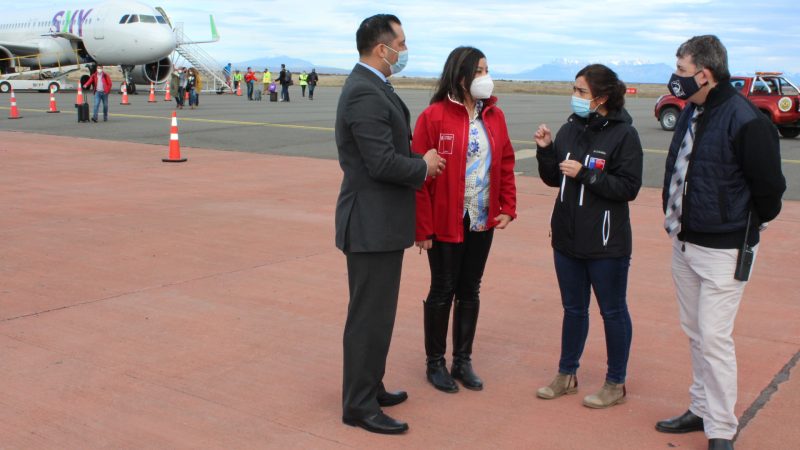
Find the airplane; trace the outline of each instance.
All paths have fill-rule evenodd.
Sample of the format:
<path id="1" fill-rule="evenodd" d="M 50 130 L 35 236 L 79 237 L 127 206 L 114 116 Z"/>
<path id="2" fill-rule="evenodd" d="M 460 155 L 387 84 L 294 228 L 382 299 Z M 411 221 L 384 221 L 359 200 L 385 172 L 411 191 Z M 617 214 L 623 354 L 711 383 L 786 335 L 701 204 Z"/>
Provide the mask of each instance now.
<path id="1" fill-rule="evenodd" d="M 120 66 L 125 79 L 129 81 L 129 92 L 135 92 L 135 83 L 161 83 L 167 81 L 172 71 L 171 54 L 179 45 L 168 18 L 162 8 L 154 8 L 134 0 L 109 0 L 91 8 L 73 9 L 57 9 L 48 13 L 10 12 L 6 9 L 0 20 L 0 73 L 8 73 L 17 66 L 36 68 L 49 68 L 92 63 L 105 66 Z M 212 15 L 211 19 L 212 41 L 195 41 L 191 43 L 215 42 L 219 39 Z"/>

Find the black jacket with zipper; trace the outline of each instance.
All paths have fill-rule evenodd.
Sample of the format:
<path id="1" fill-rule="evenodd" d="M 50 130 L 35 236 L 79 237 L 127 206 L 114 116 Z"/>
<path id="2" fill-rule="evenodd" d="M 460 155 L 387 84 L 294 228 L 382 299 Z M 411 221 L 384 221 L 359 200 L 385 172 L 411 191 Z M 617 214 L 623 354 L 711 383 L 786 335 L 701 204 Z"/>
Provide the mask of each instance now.
<path id="1" fill-rule="evenodd" d="M 704 111 L 699 117 L 684 186 L 680 240 L 709 248 L 728 249 L 740 247 L 744 239 L 748 212 L 754 212 L 748 237 L 750 246 L 760 242 L 759 225 L 775 218 L 781 210 L 781 197 L 787 186 L 781 168 L 780 149 L 777 130 L 767 117 L 727 82 L 723 82 L 710 90 L 704 105 Z M 666 212 L 671 182 L 679 149 L 696 106 L 690 102 L 679 118 L 666 160 L 662 199 L 662 208 Z"/>
<path id="2" fill-rule="evenodd" d="M 632 125 L 632 120 L 626 109 L 602 115 L 594 113 L 585 119 L 573 114 L 558 132 L 552 144 L 543 148 L 537 148 L 537 158 L 540 177 L 550 187 L 562 187 L 556 200 L 551 219 L 552 247 L 570 257 L 592 259 L 630 256 L 632 252 L 632 238 L 628 202 L 636 198 L 642 183 L 643 157 L 642 146 L 637 132 Z M 584 166 L 575 178 L 563 177 L 558 164 L 567 158 L 568 153 L 570 159 L 581 162 Z"/>

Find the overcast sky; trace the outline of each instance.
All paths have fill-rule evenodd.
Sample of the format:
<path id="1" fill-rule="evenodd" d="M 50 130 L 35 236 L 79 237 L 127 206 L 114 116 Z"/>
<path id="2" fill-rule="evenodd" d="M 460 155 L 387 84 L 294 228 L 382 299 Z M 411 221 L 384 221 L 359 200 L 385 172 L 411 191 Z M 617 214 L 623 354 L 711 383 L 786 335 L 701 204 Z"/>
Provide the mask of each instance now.
<path id="1" fill-rule="evenodd" d="M 730 68 L 734 72 L 752 72 L 758 70 L 781 70 L 800 74 L 800 0 L 749 1 L 689 0 L 583 0 L 467 1 L 411 0 L 404 1 L 292 0 L 269 1 L 145 0 L 151 6 L 162 6 L 173 22 L 184 22 L 186 33 L 193 39 L 209 39 L 208 13 L 213 14 L 221 37 L 220 42 L 205 45 L 205 49 L 222 63 L 283 55 L 307 60 L 317 65 L 350 68 L 357 59 L 355 32 L 362 19 L 376 13 L 394 13 L 403 23 L 409 49 L 409 69 L 439 72 L 447 55 L 455 46 L 472 44 L 486 53 L 490 68 L 498 72 L 515 73 L 560 59 L 594 62 L 636 61 L 674 65 L 676 47 L 690 37 L 699 34 L 717 34 L 728 48 Z M 12 11 L 20 6 L 46 10 L 92 7 L 99 2 L 83 1 L 27 0 L 23 2 L 5 2 L 4 11 Z"/>

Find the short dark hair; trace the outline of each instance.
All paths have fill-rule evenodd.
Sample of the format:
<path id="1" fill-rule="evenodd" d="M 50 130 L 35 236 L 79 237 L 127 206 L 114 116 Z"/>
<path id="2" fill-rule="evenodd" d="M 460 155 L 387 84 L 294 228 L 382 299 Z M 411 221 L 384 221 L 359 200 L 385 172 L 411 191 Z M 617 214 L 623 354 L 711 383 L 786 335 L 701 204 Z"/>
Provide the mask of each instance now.
<path id="1" fill-rule="evenodd" d="M 682 44 L 678 49 L 676 53 L 676 57 L 681 58 L 687 56 L 691 57 L 693 63 L 700 69 L 708 68 L 718 83 L 729 81 L 730 75 L 728 64 L 727 50 L 716 35 L 702 35 L 693 37 Z"/>
<path id="2" fill-rule="evenodd" d="M 608 111 L 619 111 L 624 107 L 625 99 L 626 85 L 620 80 L 615 72 L 606 66 L 601 64 L 592 64 L 586 66 L 577 73 L 576 79 L 582 76 L 586 79 L 592 94 L 595 98 L 605 96 L 608 98 L 604 105 Z"/>
<path id="3" fill-rule="evenodd" d="M 378 14 L 367 18 L 362 21 L 356 33 L 356 42 L 358 51 L 360 56 L 366 56 L 372 48 L 381 43 L 387 44 L 397 36 L 392 27 L 392 22 L 402 26 L 400 21 L 396 16 L 389 14 Z"/>
<path id="4" fill-rule="evenodd" d="M 446 61 L 441 75 L 437 83 L 436 89 L 430 103 L 432 104 L 446 99 L 449 94 L 456 100 L 463 102 L 467 92 L 468 92 L 474 79 L 480 59 L 485 58 L 484 53 L 473 47 L 462 46 L 454 49 L 449 55 Z"/>

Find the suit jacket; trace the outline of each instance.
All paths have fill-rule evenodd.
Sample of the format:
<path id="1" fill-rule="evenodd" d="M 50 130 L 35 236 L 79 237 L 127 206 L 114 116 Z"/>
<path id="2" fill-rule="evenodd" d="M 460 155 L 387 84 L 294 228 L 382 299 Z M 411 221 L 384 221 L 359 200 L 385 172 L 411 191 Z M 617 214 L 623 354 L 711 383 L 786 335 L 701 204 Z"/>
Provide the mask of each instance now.
<path id="1" fill-rule="evenodd" d="M 413 245 L 415 236 L 415 192 L 425 182 L 427 166 L 420 156 L 411 152 L 410 146 L 411 132 L 409 112 L 402 100 L 375 74 L 358 63 L 345 82 L 338 103 L 335 130 L 340 165 L 343 171 L 343 178 L 335 212 L 336 247 L 346 252 L 384 252 L 404 249 Z"/>

